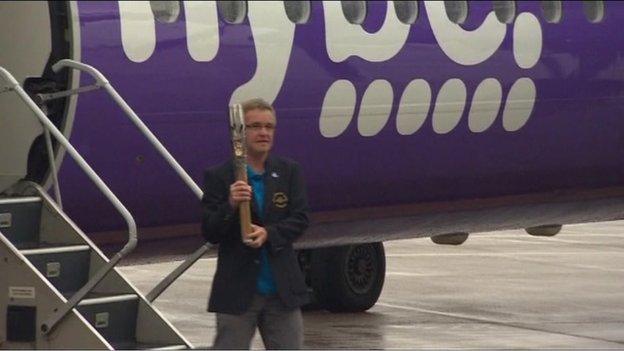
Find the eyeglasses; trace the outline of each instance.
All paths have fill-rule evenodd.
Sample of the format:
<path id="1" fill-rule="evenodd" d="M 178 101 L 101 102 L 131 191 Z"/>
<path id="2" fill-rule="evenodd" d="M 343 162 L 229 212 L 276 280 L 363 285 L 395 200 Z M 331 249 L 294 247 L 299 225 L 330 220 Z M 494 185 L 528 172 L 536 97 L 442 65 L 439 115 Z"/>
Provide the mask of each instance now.
<path id="1" fill-rule="evenodd" d="M 264 124 L 262 123 L 252 123 L 254 124 L 249 124 L 245 126 L 247 129 L 255 131 L 259 131 L 263 129 L 263 128 L 267 130 L 268 131 L 274 131 L 276 127 L 275 124 L 269 123 Z"/>

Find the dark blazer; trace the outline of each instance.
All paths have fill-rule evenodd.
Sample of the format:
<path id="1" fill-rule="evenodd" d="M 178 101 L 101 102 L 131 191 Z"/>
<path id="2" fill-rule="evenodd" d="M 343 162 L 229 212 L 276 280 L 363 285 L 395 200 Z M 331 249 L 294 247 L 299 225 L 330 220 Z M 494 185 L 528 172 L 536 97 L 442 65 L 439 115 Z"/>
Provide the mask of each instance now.
<path id="1" fill-rule="evenodd" d="M 232 314 L 242 314 L 248 310 L 256 289 L 256 283 L 260 268 L 260 250 L 251 248 L 241 242 L 241 238 L 238 211 L 233 211 L 228 203 L 229 187 L 234 181 L 234 168 L 232 160 L 206 171 L 205 175 L 204 194 L 202 201 L 202 232 L 207 241 L 213 244 L 219 244 L 217 269 L 214 278 L 207 311 Z M 304 182 L 299 165 L 293 161 L 270 155 L 265 164 L 265 189 L 264 220 L 260 219 L 256 211 L 255 201 L 251 201 L 252 223 L 265 227 L 268 233 L 268 240 L 264 245 L 268 250 L 269 261 L 280 299 L 287 307 L 294 308 L 309 302 L 307 288 L 296 257 L 292 244 L 304 231 L 308 225 L 308 205 Z"/>

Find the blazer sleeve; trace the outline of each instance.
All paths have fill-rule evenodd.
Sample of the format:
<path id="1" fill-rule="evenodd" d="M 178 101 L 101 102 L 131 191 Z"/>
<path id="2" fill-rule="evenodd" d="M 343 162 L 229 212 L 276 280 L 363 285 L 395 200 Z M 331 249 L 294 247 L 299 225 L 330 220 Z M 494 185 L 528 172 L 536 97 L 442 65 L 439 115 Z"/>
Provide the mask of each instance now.
<path id="1" fill-rule="evenodd" d="M 237 214 L 231 207 L 228 202 L 229 188 L 223 179 L 219 176 L 215 170 L 209 170 L 205 172 L 204 181 L 204 194 L 201 201 L 202 211 L 202 233 L 205 239 L 210 243 L 215 244 L 234 239 L 240 236 L 237 231 Z"/>
<path id="2" fill-rule="evenodd" d="M 288 217 L 267 226 L 268 239 L 270 250 L 275 253 L 286 247 L 290 247 L 296 239 L 303 234 L 309 224 L 308 210 L 309 210 L 305 185 L 304 179 L 300 168 L 298 164 L 294 163 L 289 181 L 289 190 L 290 196 L 289 207 L 289 213 Z"/>

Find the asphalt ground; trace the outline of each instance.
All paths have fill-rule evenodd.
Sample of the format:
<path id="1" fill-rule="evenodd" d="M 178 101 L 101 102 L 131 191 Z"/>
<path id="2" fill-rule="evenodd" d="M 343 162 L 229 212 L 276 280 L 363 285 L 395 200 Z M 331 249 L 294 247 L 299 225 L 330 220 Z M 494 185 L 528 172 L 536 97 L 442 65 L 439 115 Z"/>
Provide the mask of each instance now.
<path id="1" fill-rule="evenodd" d="M 560 234 L 552 238 L 533 237 L 520 230 L 473 234 L 462 246 L 439 246 L 427 238 L 385 242 L 387 264 L 386 281 L 378 303 L 365 313 L 336 314 L 324 311 L 304 311 L 305 338 L 304 347 L 314 349 L 551 349 L 624 349 L 624 221 L 565 226 Z M 215 332 L 215 316 L 205 311 L 216 260 L 212 253 L 201 259 L 155 301 L 155 305 L 195 347 L 205 348 L 211 345 Z M 179 264 L 182 258 L 202 244 L 201 239 L 193 237 L 141 245 L 119 270 L 141 291 L 146 293 Z M 254 349 L 264 349 L 260 336 L 256 333 L 252 345 Z"/>

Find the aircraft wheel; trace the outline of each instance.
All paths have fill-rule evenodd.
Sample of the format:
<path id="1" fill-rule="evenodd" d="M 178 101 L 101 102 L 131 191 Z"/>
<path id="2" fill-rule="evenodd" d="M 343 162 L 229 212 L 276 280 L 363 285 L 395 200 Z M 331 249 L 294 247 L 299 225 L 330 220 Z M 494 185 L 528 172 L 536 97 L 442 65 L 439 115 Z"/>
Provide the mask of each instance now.
<path id="1" fill-rule="evenodd" d="M 562 228 L 562 225 L 542 225 L 544 226 L 540 226 L 527 228 L 524 230 L 529 234 L 535 236 L 542 236 L 549 237 L 554 236 L 560 232 Z"/>
<path id="2" fill-rule="evenodd" d="M 323 307 L 332 312 L 360 312 L 371 308 L 377 301 L 382 289 L 385 277 L 385 253 L 382 243 L 362 244 L 314 250 L 312 257 L 311 274 L 311 284 L 316 296 Z"/>

